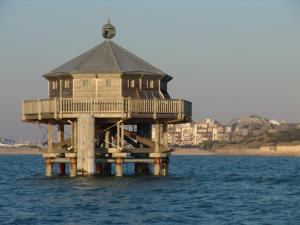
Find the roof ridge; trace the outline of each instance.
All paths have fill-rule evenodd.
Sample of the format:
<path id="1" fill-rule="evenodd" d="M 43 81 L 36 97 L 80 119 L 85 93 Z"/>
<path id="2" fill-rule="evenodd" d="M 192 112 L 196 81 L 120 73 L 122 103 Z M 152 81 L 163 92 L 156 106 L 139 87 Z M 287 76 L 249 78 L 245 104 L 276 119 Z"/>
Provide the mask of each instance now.
<path id="1" fill-rule="evenodd" d="M 129 54 L 129 55 L 135 59 L 136 59 L 147 66 L 147 67 L 151 67 L 148 69 L 152 69 L 150 68 L 157 70 L 155 71 L 159 72 L 163 74 L 167 74 L 166 73 L 157 68 L 144 60 L 138 56 L 131 52 L 125 48 L 124 48 L 116 43 L 112 41 L 110 42 L 114 44 L 115 44 L 115 45 L 123 50 L 125 50 L 125 52 Z"/>
<path id="2" fill-rule="evenodd" d="M 117 59 L 116 54 L 111 44 L 111 43 L 115 43 L 114 42 L 107 40 L 106 41 L 108 42 L 111 49 L 113 53 L 113 58 L 120 72 L 122 72 L 121 69 L 120 65 Z"/>

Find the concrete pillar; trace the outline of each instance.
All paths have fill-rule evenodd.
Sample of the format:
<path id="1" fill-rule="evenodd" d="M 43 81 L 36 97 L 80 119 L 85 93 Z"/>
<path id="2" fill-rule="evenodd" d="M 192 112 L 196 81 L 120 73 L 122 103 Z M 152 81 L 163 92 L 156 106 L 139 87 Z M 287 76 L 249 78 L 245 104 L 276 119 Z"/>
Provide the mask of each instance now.
<path id="1" fill-rule="evenodd" d="M 160 159 L 161 158 L 158 157 L 154 158 L 154 167 L 153 172 L 155 176 L 160 176 L 161 174 L 160 167 L 161 169 L 160 164 Z"/>
<path id="2" fill-rule="evenodd" d="M 160 125 L 161 124 L 157 123 L 154 125 L 155 131 L 155 141 L 154 139 L 155 143 L 155 148 L 154 152 L 158 153 L 159 151 L 160 153 L 160 139 L 161 135 L 160 132 L 161 134 L 160 129 Z"/>
<path id="3" fill-rule="evenodd" d="M 95 173 L 95 123 L 95 119 L 93 116 L 89 115 L 84 115 L 78 118 L 77 144 L 77 171 L 82 174 L 85 175 L 91 175 Z"/>
<path id="4" fill-rule="evenodd" d="M 45 158 L 45 174 L 48 178 L 49 177 L 53 175 L 53 164 L 51 160 L 53 159 L 51 158 Z"/>
<path id="5" fill-rule="evenodd" d="M 76 160 L 77 161 L 75 157 L 71 157 L 73 158 L 70 158 L 70 163 L 69 170 L 70 168 L 69 175 L 71 177 L 75 177 L 77 174 L 77 164 Z"/>
<path id="6" fill-rule="evenodd" d="M 123 175 L 123 158 L 121 157 L 117 157 L 119 158 L 116 158 L 115 166 L 115 170 L 116 172 L 115 176 L 120 177 L 124 176 Z"/>
<path id="7" fill-rule="evenodd" d="M 53 126 L 50 122 L 48 125 L 48 153 L 54 152 L 53 151 Z"/>

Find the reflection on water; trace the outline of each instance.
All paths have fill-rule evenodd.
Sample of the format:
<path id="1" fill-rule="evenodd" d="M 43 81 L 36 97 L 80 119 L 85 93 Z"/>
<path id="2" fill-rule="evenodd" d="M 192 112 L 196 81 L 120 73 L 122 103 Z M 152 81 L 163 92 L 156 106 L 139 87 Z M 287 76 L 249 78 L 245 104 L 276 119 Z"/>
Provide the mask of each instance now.
<path id="1" fill-rule="evenodd" d="M 300 224 L 300 158 L 270 157 L 271 158 L 255 157 L 182 156 L 171 157 L 170 177 L 157 177 L 149 176 L 141 177 L 129 176 L 120 178 L 112 177 L 57 177 L 47 178 L 43 177 L 43 160 L 38 156 L 0 156 L 0 224 L 159 224 Z"/>

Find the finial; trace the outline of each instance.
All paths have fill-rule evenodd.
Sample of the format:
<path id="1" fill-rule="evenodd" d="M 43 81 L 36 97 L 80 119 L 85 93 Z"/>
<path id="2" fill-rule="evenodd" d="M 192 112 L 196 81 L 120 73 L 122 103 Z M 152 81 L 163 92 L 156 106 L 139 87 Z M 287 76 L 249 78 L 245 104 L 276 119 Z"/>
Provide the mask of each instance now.
<path id="1" fill-rule="evenodd" d="M 105 11 L 107 14 L 107 24 L 105 24 L 102 28 L 102 36 L 106 39 L 110 39 L 114 38 L 114 37 L 116 33 L 116 29 L 110 22 L 110 17 L 111 9 L 110 7 L 106 7 Z"/>
<path id="2" fill-rule="evenodd" d="M 112 11 L 110 6 L 108 6 L 105 8 L 105 12 L 107 16 L 107 23 L 110 24 L 110 20 L 111 14 Z"/>

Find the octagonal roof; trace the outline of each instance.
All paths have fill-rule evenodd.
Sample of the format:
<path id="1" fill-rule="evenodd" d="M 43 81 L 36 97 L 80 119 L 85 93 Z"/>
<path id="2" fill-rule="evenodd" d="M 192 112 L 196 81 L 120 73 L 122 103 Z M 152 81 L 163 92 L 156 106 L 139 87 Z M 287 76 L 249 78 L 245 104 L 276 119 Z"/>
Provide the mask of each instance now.
<path id="1" fill-rule="evenodd" d="M 105 41 L 91 49 L 53 70 L 43 76 L 48 77 L 69 74 L 92 74 L 90 73 L 99 74 L 108 74 L 115 73 L 126 74 L 131 74 L 138 73 L 136 74 L 163 75 L 168 75 L 135 55 L 129 51 L 110 40 L 105 40 Z"/>

